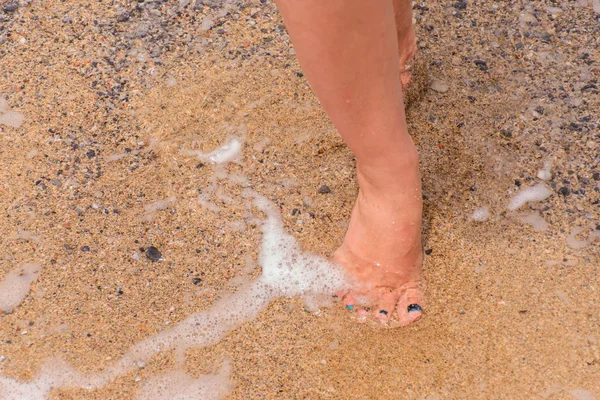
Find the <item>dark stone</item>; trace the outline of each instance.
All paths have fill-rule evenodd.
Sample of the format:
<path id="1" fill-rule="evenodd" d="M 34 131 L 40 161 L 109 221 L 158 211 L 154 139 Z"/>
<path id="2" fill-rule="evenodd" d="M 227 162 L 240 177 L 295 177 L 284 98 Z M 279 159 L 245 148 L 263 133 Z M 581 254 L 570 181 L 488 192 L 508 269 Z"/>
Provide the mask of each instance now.
<path id="1" fill-rule="evenodd" d="M 131 16 L 131 14 L 127 11 L 125 11 L 117 16 L 117 22 L 125 22 L 129 20 Z"/>
<path id="2" fill-rule="evenodd" d="M 388 315 L 388 311 L 384 310 L 380 310 L 379 314 L 380 313 L 382 315 Z"/>
<path id="3" fill-rule="evenodd" d="M 486 62 L 478 59 L 479 60 L 474 60 L 475 65 L 480 69 L 483 71 L 488 71 L 489 68 L 488 67 Z"/>
<path id="4" fill-rule="evenodd" d="M 196 165 L 196 168 L 201 168 L 205 165 L 202 163 L 200 163 Z"/>
<path id="5" fill-rule="evenodd" d="M 465 10 L 467 7 L 467 2 L 465 1 L 459 1 L 454 4 L 454 7 L 461 10 Z"/>
<path id="6" fill-rule="evenodd" d="M 82 246 L 80 250 L 83 252 L 88 252 L 90 251 L 90 247 L 88 246 Z"/>
<path id="7" fill-rule="evenodd" d="M 203 279 L 195 277 L 197 278 L 192 278 L 192 282 L 194 285 L 198 285 L 203 281 L 201 280 Z"/>
<path id="8" fill-rule="evenodd" d="M 318 192 L 320 194 L 326 194 L 331 193 L 331 189 L 327 186 L 325 185 L 323 185 L 319 187 Z"/>
<path id="9" fill-rule="evenodd" d="M 87 157 L 90 158 L 94 157 L 96 154 L 95 150 L 89 150 L 86 154 Z"/>
<path id="10" fill-rule="evenodd" d="M 300 210 L 295 208 L 295 209 L 292 210 L 292 216 L 295 216 L 300 214 L 301 213 Z"/>
<path id="11" fill-rule="evenodd" d="M 596 181 L 600 180 L 600 174 L 599 172 L 595 172 L 592 177 L 595 181 Z"/>
<path id="12" fill-rule="evenodd" d="M 569 187 L 565 186 L 564 186 L 559 189 L 559 194 L 560 194 L 566 197 L 566 196 L 570 195 L 571 191 Z"/>
<path id="13" fill-rule="evenodd" d="M 432 249 L 426 249 L 425 252 L 426 255 L 431 255 L 432 253 Z"/>
<path id="14" fill-rule="evenodd" d="M 514 182 L 517 187 L 520 187 L 522 183 L 521 180 L 517 179 L 516 178 L 515 182 Z"/>
<path id="15" fill-rule="evenodd" d="M 149 246 L 148 248 L 147 246 L 145 253 L 147 257 L 148 258 L 153 261 L 157 261 L 162 259 L 162 254 L 157 248 L 153 246 Z"/>
<path id="16" fill-rule="evenodd" d="M 19 7 L 19 5 L 18 1 L 11 1 L 4 4 L 3 9 L 4 12 L 12 12 L 16 11 Z"/>

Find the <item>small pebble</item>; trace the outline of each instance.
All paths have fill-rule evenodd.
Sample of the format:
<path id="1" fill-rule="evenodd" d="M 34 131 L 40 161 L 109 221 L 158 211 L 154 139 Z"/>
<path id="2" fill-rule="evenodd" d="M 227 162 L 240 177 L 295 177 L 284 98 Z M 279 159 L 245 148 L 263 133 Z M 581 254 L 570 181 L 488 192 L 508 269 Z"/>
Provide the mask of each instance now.
<path id="1" fill-rule="evenodd" d="M 148 258 L 153 261 L 157 261 L 162 259 L 162 254 L 157 248 L 153 246 L 149 246 L 148 248 L 147 246 L 145 253 L 147 257 Z"/>
<path id="2" fill-rule="evenodd" d="M 486 62 L 478 59 L 479 60 L 474 60 L 475 65 L 481 70 L 484 71 L 488 71 L 489 68 L 488 67 Z"/>
<path id="3" fill-rule="evenodd" d="M 327 186 L 325 185 L 323 185 L 319 187 L 318 192 L 320 194 L 326 194 L 331 193 L 331 189 Z"/>
<path id="4" fill-rule="evenodd" d="M 427 255 L 431 255 L 432 253 L 432 249 L 427 249 L 426 251 L 425 249 L 425 254 Z"/>
<path id="5" fill-rule="evenodd" d="M 18 1 L 11 1 L 4 4 L 3 9 L 6 12 L 13 12 L 17 10 L 19 6 Z"/>
<path id="6" fill-rule="evenodd" d="M 567 196 L 571 194 L 571 191 L 569 187 L 565 186 L 564 186 L 559 189 L 559 194 L 560 194 L 566 197 Z"/>
<path id="7" fill-rule="evenodd" d="M 80 250 L 83 252 L 88 252 L 90 251 L 90 247 L 88 246 L 82 246 Z"/>
<path id="8" fill-rule="evenodd" d="M 89 150 L 86 154 L 87 157 L 90 158 L 94 157 L 96 154 L 97 153 L 93 150 Z"/>
<path id="9" fill-rule="evenodd" d="M 444 93 L 448 91 L 449 87 L 448 83 L 446 81 L 439 79 L 433 79 L 430 87 L 433 90 L 440 93 Z"/>
<path id="10" fill-rule="evenodd" d="M 467 2 L 465 1 L 459 1 L 454 4 L 454 6 L 455 8 L 463 10 L 467 8 Z"/>

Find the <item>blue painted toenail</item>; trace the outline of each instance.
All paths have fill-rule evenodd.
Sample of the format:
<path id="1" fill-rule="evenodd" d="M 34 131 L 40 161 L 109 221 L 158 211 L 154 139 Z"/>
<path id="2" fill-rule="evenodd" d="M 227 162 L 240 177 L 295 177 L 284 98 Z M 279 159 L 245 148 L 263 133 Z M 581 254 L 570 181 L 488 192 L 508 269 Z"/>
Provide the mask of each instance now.
<path id="1" fill-rule="evenodd" d="M 408 312 L 419 311 L 417 312 L 422 312 L 422 308 L 417 304 L 412 304 L 408 306 L 407 309 Z"/>
<path id="2" fill-rule="evenodd" d="M 380 310 L 380 311 L 379 313 L 383 315 L 388 315 L 388 312 L 385 310 Z"/>
<path id="3" fill-rule="evenodd" d="M 346 305 L 346 308 L 349 310 L 354 310 L 354 305 Z"/>

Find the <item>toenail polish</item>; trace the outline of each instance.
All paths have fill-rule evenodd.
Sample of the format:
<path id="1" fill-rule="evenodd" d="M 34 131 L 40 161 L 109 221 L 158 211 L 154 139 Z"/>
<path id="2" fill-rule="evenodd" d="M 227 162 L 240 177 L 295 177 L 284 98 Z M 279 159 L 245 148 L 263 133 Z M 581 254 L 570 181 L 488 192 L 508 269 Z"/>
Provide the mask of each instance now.
<path id="1" fill-rule="evenodd" d="M 417 311 L 422 312 L 422 308 L 417 304 L 412 304 L 407 307 L 407 311 L 410 312 Z"/>
<path id="2" fill-rule="evenodd" d="M 346 308 L 349 310 L 354 310 L 354 305 L 346 305 Z"/>
<path id="3" fill-rule="evenodd" d="M 382 315 L 388 315 L 388 312 L 385 310 L 380 310 L 379 314 L 380 313 Z"/>

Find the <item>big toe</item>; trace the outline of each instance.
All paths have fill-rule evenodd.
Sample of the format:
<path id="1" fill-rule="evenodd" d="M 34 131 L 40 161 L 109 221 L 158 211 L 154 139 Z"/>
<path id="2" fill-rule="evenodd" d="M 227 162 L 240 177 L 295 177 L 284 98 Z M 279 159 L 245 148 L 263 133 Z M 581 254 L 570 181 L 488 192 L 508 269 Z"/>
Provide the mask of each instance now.
<path id="1" fill-rule="evenodd" d="M 421 318 L 423 314 L 423 296 L 422 289 L 417 285 L 405 289 L 400 296 L 396 306 L 399 325 L 405 326 Z"/>

